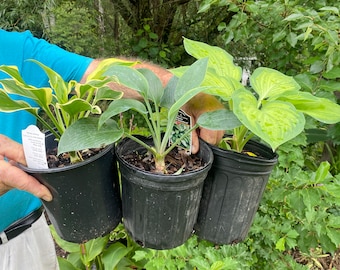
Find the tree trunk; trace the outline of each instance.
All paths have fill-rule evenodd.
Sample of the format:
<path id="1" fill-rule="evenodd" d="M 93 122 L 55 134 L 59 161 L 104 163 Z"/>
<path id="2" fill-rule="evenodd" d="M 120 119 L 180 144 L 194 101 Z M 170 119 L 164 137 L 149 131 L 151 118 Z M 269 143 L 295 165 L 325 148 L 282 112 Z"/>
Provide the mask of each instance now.
<path id="1" fill-rule="evenodd" d="M 142 27 L 145 22 L 145 19 L 151 19 L 148 23 L 150 25 L 152 32 L 157 34 L 160 42 L 167 42 L 172 26 L 176 11 L 181 6 L 191 1 L 189 0 L 125 0 L 119 1 L 111 0 L 115 8 L 120 14 L 125 21 L 132 29 L 135 32 Z"/>

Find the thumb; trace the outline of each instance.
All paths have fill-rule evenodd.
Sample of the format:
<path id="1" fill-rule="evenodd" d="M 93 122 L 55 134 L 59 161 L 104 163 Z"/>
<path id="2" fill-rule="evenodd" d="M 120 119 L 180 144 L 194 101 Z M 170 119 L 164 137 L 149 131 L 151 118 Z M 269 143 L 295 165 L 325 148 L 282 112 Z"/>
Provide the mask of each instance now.
<path id="1" fill-rule="evenodd" d="M 192 134 L 192 146 L 191 151 L 192 149 L 192 154 L 196 154 L 199 150 L 199 142 L 198 129 L 197 129 L 193 131 Z"/>
<path id="2" fill-rule="evenodd" d="M 52 195 L 48 188 L 40 183 L 37 179 L 29 175 L 17 167 L 12 165 L 4 160 L 0 160 L 0 194 L 4 193 L 11 189 L 15 188 L 26 191 L 31 193 L 37 197 L 41 198 L 46 201 L 52 201 Z"/>

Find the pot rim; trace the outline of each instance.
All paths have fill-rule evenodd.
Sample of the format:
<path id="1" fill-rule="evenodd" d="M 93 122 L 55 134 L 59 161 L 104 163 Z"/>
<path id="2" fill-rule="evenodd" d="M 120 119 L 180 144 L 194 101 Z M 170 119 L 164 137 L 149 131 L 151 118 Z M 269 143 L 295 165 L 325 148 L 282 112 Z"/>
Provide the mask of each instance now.
<path id="1" fill-rule="evenodd" d="M 102 151 L 101 151 L 95 155 L 87 159 L 77 163 L 68 165 L 64 167 L 53 168 L 43 169 L 37 169 L 29 168 L 20 163 L 18 164 L 19 168 L 23 170 L 28 173 L 40 173 L 49 174 L 67 171 L 70 170 L 84 166 L 98 159 L 106 154 L 113 148 L 114 144 L 110 144 L 110 145 L 105 146 Z"/>
<path id="2" fill-rule="evenodd" d="M 124 165 L 131 169 L 134 169 L 138 174 L 146 176 L 154 175 L 155 180 L 153 181 L 162 182 L 166 181 L 173 182 L 180 182 L 182 178 L 184 182 L 185 181 L 184 179 L 193 174 L 195 174 L 201 171 L 207 170 L 208 171 L 211 167 L 213 162 L 214 156 L 213 158 L 214 155 L 212 150 L 207 143 L 200 139 L 200 152 L 203 146 L 205 149 L 209 154 L 209 156 L 207 155 L 203 157 L 202 155 L 203 159 L 207 158 L 205 161 L 204 159 L 205 165 L 198 169 L 184 173 L 178 174 L 165 174 L 157 173 L 146 171 L 137 167 L 134 166 L 122 158 L 120 154 L 118 153 L 119 147 L 123 144 L 128 140 L 134 141 L 128 138 L 125 138 L 119 142 L 115 148 L 115 153 L 118 160 L 120 162 L 124 163 Z M 135 142 L 140 148 L 144 148 L 141 146 L 136 142 Z M 149 139 L 148 137 L 144 137 L 145 139 Z"/>
<path id="3" fill-rule="evenodd" d="M 266 145 L 262 143 L 252 139 L 248 141 L 246 145 L 256 147 L 261 149 L 263 155 L 259 156 L 250 156 L 244 153 L 240 153 L 233 150 L 222 149 L 215 145 L 209 144 L 213 151 L 214 155 L 218 155 L 223 156 L 227 153 L 230 154 L 230 158 L 234 159 L 235 160 L 240 160 L 238 159 L 246 160 L 250 163 L 252 162 L 256 163 L 262 161 L 268 164 L 273 163 L 271 164 L 276 164 L 278 160 L 279 155 Z M 246 146 L 245 149 L 247 149 Z"/>

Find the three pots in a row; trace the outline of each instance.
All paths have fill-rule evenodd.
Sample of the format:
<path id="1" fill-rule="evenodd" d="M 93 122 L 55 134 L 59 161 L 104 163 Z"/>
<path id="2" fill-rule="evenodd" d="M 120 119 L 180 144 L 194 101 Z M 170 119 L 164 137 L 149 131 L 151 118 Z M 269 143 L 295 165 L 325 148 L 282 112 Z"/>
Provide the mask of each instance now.
<path id="1" fill-rule="evenodd" d="M 277 161 L 277 155 L 264 145 L 252 141 L 247 144 L 248 150 L 259 154 L 262 158 L 252 157 L 230 151 L 222 150 L 201 141 L 199 155 L 206 165 L 199 170 L 179 175 L 168 175 L 154 174 L 140 170 L 126 162 L 121 156 L 131 151 L 142 150 L 141 146 L 128 139 L 124 139 L 116 146 L 115 151 L 113 146 L 106 147 L 101 153 L 83 162 L 62 168 L 43 170 L 37 170 L 25 169 L 51 190 L 53 197 L 52 201 L 43 203 L 50 219 L 60 237 L 67 241 L 79 243 L 107 234 L 111 231 L 123 220 L 125 228 L 134 241 L 145 247 L 157 249 L 169 249 L 181 245 L 190 237 L 194 230 L 199 237 L 213 242 L 217 244 L 228 244 L 242 241 L 246 237 L 258 207 L 270 174 Z M 45 138 L 47 147 L 56 143 L 53 136 L 49 135 Z M 116 161 L 117 156 L 121 180 L 119 179 Z"/>

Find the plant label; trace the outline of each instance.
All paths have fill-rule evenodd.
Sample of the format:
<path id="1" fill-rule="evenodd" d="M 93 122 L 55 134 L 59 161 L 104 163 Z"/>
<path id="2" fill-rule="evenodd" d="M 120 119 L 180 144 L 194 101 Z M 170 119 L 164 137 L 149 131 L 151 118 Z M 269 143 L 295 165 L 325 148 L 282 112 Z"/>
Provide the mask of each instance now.
<path id="1" fill-rule="evenodd" d="M 48 169 L 48 166 L 46 156 L 45 138 L 45 134 L 40 131 L 38 127 L 34 125 L 30 125 L 24 130 L 22 130 L 22 140 L 24 151 L 25 156 L 28 168 L 37 169 Z"/>
<path id="2" fill-rule="evenodd" d="M 183 137 L 184 134 L 192 128 L 192 121 L 191 116 L 186 113 L 182 110 L 179 110 L 176 120 L 169 143 L 171 144 L 175 142 L 177 141 L 175 140 L 181 139 L 179 144 L 177 145 L 180 147 L 186 150 L 186 151 L 189 155 L 191 154 L 192 142 L 192 133 L 188 134 L 187 136 Z"/>

